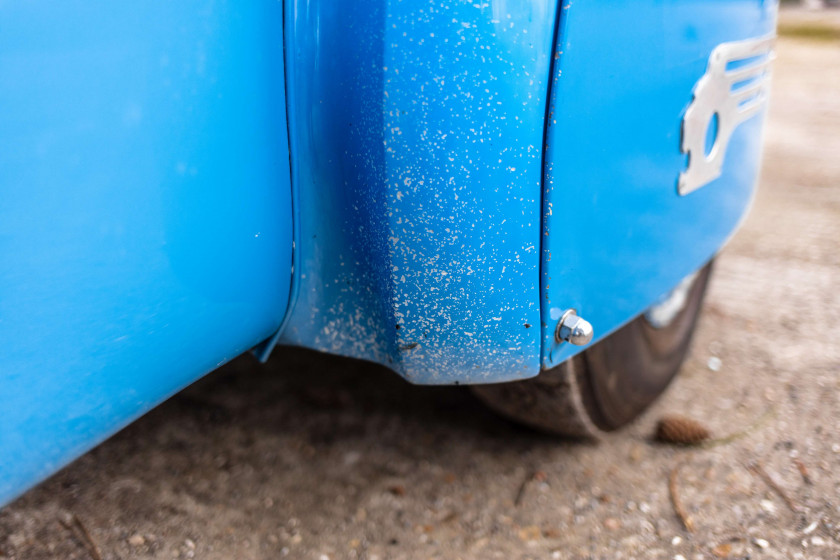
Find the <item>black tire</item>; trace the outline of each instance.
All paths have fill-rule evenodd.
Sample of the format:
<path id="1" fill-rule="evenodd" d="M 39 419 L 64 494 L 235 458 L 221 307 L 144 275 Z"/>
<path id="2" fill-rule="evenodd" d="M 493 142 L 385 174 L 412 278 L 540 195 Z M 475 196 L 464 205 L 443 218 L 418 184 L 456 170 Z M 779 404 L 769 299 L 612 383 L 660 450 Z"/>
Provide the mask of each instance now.
<path id="1" fill-rule="evenodd" d="M 684 307 L 666 324 L 655 328 L 644 314 L 640 316 L 582 353 L 552 369 L 543 372 L 535 378 L 510 383 L 474 386 L 473 392 L 493 409 L 516 421 L 546 432 L 578 437 L 593 437 L 620 428 L 638 417 L 667 387 L 677 373 L 687 354 L 698 319 L 708 284 L 712 266 L 711 262 L 696 274 L 688 291 Z"/>

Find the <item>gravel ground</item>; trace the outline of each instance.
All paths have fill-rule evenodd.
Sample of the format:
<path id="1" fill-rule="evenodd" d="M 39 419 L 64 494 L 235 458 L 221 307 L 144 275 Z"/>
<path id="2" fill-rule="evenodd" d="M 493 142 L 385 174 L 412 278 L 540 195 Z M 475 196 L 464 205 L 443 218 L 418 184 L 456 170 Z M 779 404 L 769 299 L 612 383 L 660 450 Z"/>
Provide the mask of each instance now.
<path id="1" fill-rule="evenodd" d="M 27 559 L 202 558 L 206 559 L 471 558 L 671 558 L 840 558 L 840 321 L 840 40 L 836 33 L 807 33 L 815 17 L 787 12 L 782 21 L 797 30 L 780 39 L 761 188 L 750 218 L 720 258 L 693 350 L 679 378 L 641 422 L 598 445 L 556 440 L 516 427 L 487 411 L 463 388 L 412 387 L 381 367 L 296 350 L 280 350 L 266 367 L 244 356 L 186 390 L 0 512 L 0 558 Z M 741 436 L 707 449 L 681 449 L 649 443 L 656 418 L 671 411 L 693 416 L 720 436 L 746 430 Z M 678 497 L 695 530 L 687 532 L 674 512 L 668 485 L 674 472 Z M 840 31 L 840 15 L 827 19 Z"/>

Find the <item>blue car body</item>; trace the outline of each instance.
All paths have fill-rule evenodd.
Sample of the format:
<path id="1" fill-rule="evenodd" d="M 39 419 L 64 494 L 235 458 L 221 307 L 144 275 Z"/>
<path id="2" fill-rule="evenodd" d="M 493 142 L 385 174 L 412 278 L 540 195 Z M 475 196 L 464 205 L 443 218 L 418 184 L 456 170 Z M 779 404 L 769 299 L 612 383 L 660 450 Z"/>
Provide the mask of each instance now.
<path id="1" fill-rule="evenodd" d="M 6 502 L 196 379 L 250 348 L 265 359 L 279 342 L 384 363 L 411 382 L 425 384 L 489 383 L 529 378 L 586 348 L 556 343 L 553 329 L 562 310 L 574 308 L 595 326 L 594 343 L 622 326 L 711 259 L 734 231 L 750 202 L 759 165 L 763 111 L 744 121 L 732 132 L 720 177 L 681 197 L 677 181 L 690 162 L 681 142 L 685 113 L 717 45 L 773 35 L 777 5 L 769 0 L 592 2 L 529 0 L 451 2 L 294 0 L 228 4 L 191 0 L 162 5 L 92 1 L 50 2 L 0 2 L 0 459 L 0 503 Z"/>

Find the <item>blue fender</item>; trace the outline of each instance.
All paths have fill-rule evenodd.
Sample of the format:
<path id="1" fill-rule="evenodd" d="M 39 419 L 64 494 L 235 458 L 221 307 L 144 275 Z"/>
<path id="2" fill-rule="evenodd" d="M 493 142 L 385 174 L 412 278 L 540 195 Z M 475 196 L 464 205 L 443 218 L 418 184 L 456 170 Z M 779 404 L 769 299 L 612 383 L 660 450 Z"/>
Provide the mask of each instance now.
<path id="1" fill-rule="evenodd" d="M 775 33 L 777 3 L 763 0 L 737 0 L 728 2 L 635 0 L 606 2 L 564 2 L 560 23 L 546 139 L 544 191 L 545 204 L 542 273 L 543 368 L 551 368 L 587 348 L 556 342 L 553 331 L 564 309 L 573 308 L 594 326 L 593 345 L 635 317 L 714 256 L 737 227 L 752 199 L 760 163 L 764 111 L 739 125 L 730 139 L 721 177 L 684 197 L 678 193 L 678 180 L 689 160 L 681 148 L 682 121 L 699 80 L 704 76 L 712 51 L 721 43 L 761 38 Z"/>
<path id="2" fill-rule="evenodd" d="M 0 342 L 0 504 L 54 471 L 187 384 L 267 338 L 279 327 L 288 300 L 292 258 L 291 200 L 283 80 L 282 11 L 279 2 L 211 6 L 201 0 L 158 4 L 83 0 L 68 2 L 0 2 Z"/>
<path id="3" fill-rule="evenodd" d="M 415 383 L 482 383 L 535 376 L 540 368 L 539 289 L 542 153 L 543 127 L 556 8 L 553 0 L 476 3 L 468 2 L 421 3 L 380 0 L 361 3 L 312 0 L 289 0 L 286 5 L 287 80 L 293 182 L 297 196 L 296 299 L 280 342 L 381 362 Z"/>

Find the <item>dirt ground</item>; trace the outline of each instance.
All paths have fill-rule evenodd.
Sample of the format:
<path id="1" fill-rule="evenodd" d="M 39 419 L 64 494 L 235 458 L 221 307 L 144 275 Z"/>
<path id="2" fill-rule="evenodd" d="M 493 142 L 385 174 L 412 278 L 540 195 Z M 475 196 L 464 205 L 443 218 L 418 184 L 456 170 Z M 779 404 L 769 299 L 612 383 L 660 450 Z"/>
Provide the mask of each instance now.
<path id="1" fill-rule="evenodd" d="M 278 351 L 266 367 L 244 356 L 188 389 L 0 511 L 0 559 L 197 558 L 208 559 L 376 559 L 663 558 L 681 560 L 708 558 L 840 558 L 840 227 L 840 40 L 837 33 L 808 33 L 813 17 L 788 13 L 779 43 L 761 188 L 749 220 L 720 257 L 694 347 L 678 381 L 640 422 L 599 445 L 555 440 L 515 426 L 486 411 L 465 388 L 412 387 L 381 367 L 295 350 Z M 668 411 L 699 418 L 719 436 L 745 431 L 739 438 L 705 449 L 678 449 L 648 442 L 656 419 Z M 677 465 L 676 493 L 695 530 L 687 532 L 677 517 L 669 495 L 669 478 Z M 840 31 L 840 14 L 827 19 Z"/>

